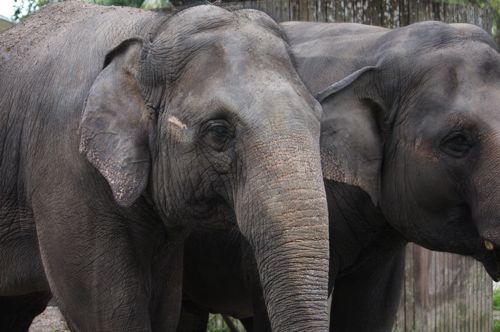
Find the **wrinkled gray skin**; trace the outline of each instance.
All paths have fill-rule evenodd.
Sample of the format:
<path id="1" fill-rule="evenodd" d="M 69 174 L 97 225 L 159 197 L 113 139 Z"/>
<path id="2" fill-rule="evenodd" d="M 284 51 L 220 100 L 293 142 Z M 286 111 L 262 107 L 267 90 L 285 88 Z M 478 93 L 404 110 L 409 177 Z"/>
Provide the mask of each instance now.
<path id="1" fill-rule="evenodd" d="M 272 327 L 277 331 L 324 331 L 327 327 L 328 232 L 326 199 L 322 180 L 319 146 L 321 108 L 299 79 L 278 26 L 265 14 L 251 10 L 232 12 L 213 6 L 192 7 L 170 18 L 149 12 L 71 2 L 48 7 L 0 37 L 0 312 L 0 331 L 25 331 L 36 313 L 42 311 L 52 291 L 72 331 L 173 331 L 177 325 L 182 285 L 182 243 L 189 232 L 203 224 L 239 230 L 249 242 L 256 260 Z"/>
<path id="2" fill-rule="evenodd" d="M 291 43 L 299 74 L 321 101 L 324 111 L 322 122 L 321 148 L 330 218 L 330 283 L 334 285 L 331 324 L 332 331 L 391 331 L 400 296 L 405 242 L 411 241 L 433 250 L 445 251 L 472 256 L 482 262 L 494 280 L 500 277 L 498 257 L 499 249 L 486 250 L 483 240 L 488 240 L 500 249 L 500 226 L 497 204 L 500 187 L 498 180 L 500 145 L 500 58 L 496 46 L 487 34 L 479 28 L 467 24 L 451 25 L 434 22 L 425 22 L 394 30 L 355 24 L 334 24 L 291 22 L 282 25 Z M 269 329 L 260 298 L 254 264 L 244 240 L 219 232 L 194 233 L 186 246 L 185 297 L 183 311 L 183 326 L 201 324 L 207 311 L 222 312 L 242 318 L 247 327 L 257 332 Z M 226 274 L 226 281 L 216 285 L 208 276 L 212 274 L 210 261 L 190 263 L 200 250 L 211 255 L 217 269 L 217 279 Z M 204 275 L 201 281 L 191 276 Z M 211 293 L 203 292 L 201 288 L 209 289 Z"/>

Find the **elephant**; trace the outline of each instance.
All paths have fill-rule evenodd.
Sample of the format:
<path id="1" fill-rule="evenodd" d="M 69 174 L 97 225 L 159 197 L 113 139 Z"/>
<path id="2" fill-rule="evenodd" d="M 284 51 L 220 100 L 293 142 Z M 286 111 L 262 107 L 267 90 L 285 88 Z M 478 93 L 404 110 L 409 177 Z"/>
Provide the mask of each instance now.
<path id="1" fill-rule="evenodd" d="M 290 43 L 299 75 L 324 107 L 321 123 L 321 153 L 329 213 L 330 248 L 329 285 L 331 300 L 330 331 L 391 331 L 401 294 L 404 266 L 404 248 L 409 241 L 430 249 L 471 256 L 480 261 L 494 280 L 499 280 L 500 225 L 497 220 L 496 195 L 500 194 L 500 185 L 495 175 L 500 151 L 498 135 L 500 131 L 500 58 L 497 47 L 485 31 L 472 25 L 423 22 L 392 30 L 378 27 L 347 23 L 286 22 L 281 24 Z M 248 243 L 240 234 L 205 228 L 190 235 L 185 245 L 184 295 L 180 331 L 202 330 L 209 312 L 217 312 L 240 318 L 248 331 L 271 331 L 253 256 Z"/>
<path id="2" fill-rule="evenodd" d="M 208 226 L 236 229 L 249 241 L 257 266 L 272 327 L 276 331 L 323 331 L 328 328 L 328 219 L 319 145 L 322 108 L 298 76 L 282 30 L 267 14 L 254 10 L 231 11 L 212 5 L 194 6 L 169 16 L 130 8 L 106 7 L 77 2 L 49 5 L 0 37 L 0 331 L 26 331 L 34 316 L 42 311 L 53 294 L 72 331 L 175 331 L 181 308 L 183 261 L 183 243 L 192 230 Z"/>

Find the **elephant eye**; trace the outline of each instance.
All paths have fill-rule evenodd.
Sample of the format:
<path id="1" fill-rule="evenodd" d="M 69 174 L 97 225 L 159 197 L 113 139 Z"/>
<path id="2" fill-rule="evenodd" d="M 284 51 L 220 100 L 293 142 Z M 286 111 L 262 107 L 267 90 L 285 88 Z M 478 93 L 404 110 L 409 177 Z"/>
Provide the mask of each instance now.
<path id="1" fill-rule="evenodd" d="M 234 135 L 234 133 L 230 126 L 228 122 L 224 120 L 211 120 L 206 123 L 202 126 L 203 138 L 204 142 L 209 146 L 215 150 L 219 152 L 226 150 L 230 142 Z"/>
<path id="2" fill-rule="evenodd" d="M 449 155 L 456 158 L 461 158 L 465 156 L 473 146 L 472 140 L 468 136 L 461 132 L 453 132 L 444 139 L 441 146 L 442 150 Z"/>

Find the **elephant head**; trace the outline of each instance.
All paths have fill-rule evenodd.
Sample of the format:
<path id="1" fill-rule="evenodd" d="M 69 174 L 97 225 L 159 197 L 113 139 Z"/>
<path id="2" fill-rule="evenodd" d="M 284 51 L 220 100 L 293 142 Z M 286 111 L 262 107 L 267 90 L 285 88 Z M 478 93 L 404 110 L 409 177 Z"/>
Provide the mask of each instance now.
<path id="1" fill-rule="evenodd" d="M 273 329 L 277 331 L 323 331 L 327 329 L 328 237 L 327 207 L 322 177 L 319 144 L 321 107 L 300 80 L 293 67 L 287 45 L 277 24 L 265 14 L 251 10 L 230 12 L 214 6 L 198 6 L 180 12 L 158 26 L 150 41 L 137 38 L 124 41 L 106 56 L 104 67 L 91 88 L 81 122 L 81 139 L 80 150 L 108 182 L 116 202 L 122 206 L 131 206 L 141 194 L 150 201 L 169 231 L 192 229 L 202 222 L 234 220 L 253 248 Z"/>
<path id="2" fill-rule="evenodd" d="M 382 34 L 368 58 L 368 64 L 337 83 L 326 87 L 317 95 L 325 110 L 322 122 L 321 147 L 322 157 L 334 168 L 325 167 L 325 175 L 331 179 L 358 186 L 365 190 L 380 207 L 388 221 L 408 240 L 433 250 L 447 251 L 475 257 L 482 262 L 494 280 L 500 279 L 500 265 L 497 259 L 500 243 L 500 216 L 498 211 L 500 159 L 500 58 L 495 44 L 483 30 L 469 25 L 450 25 L 434 22 L 424 22 Z"/>

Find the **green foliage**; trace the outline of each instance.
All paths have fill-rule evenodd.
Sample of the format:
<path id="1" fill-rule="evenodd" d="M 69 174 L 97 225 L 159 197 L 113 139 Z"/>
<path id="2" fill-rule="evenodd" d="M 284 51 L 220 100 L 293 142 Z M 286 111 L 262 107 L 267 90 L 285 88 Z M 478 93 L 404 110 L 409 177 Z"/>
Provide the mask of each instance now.
<path id="1" fill-rule="evenodd" d="M 17 21 L 27 16 L 37 10 L 41 7 L 48 3 L 48 0 L 14 0 L 14 6 L 15 10 L 12 18 Z"/>
<path id="2" fill-rule="evenodd" d="M 500 288 L 497 288 L 493 290 L 493 309 L 496 310 L 500 310 Z"/>
<path id="3" fill-rule="evenodd" d="M 98 4 L 103 5 L 113 5 L 122 6 L 139 7 L 143 4 L 143 0 L 91 0 L 87 2 L 89 2 Z"/>
<path id="4" fill-rule="evenodd" d="M 448 0 L 448 3 L 453 4 L 460 4 L 469 3 L 482 8 L 487 7 L 489 7 L 494 9 L 498 11 L 500 10 L 500 0 Z"/>
<path id="5" fill-rule="evenodd" d="M 84 0 L 90 3 L 93 3 L 103 5 L 130 6 L 128 7 L 142 7 L 145 9 L 167 9 L 171 8 L 171 4 L 169 0 Z M 15 13 L 12 18 L 17 21 L 18 21 L 29 15 L 34 12 L 48 3 L 48 0 L 14 0 Z M 59 0 L 61 2 L 65 0 Z"/>
<path id="6" fill-rule="evenodd" d="M 499 320 L 495 320 L 493 323 L 493 326 L 492 331 L 495 332 L 500 332 L 500 322 Z"/>
<path id="7" fill-rule="evenodd" d="M 172 3 L 168 0 L 144 0 L 143 4 L 142 2 L 141 8 L 148 10 L 155 9 L 171 10 L 173 7 Z"/>
<path id="8" fill-rule="evenodd" d="M 217 314 L 210 314 L 207 326 L 207 332 L 231 332 L 231 330 L 226 324 L 223 319 L 221 315 Z M 233 318 L 229 318 L 233 325 L 233 328 L 240 332 L 244 332 L 245 330 L 243 326 L 239 320 Z"/>
<path id="9" fill-rule="evenodd" d="M 230 330 L 224 322 L 221 316 L 220 315 L 216 315 L 210 314 L 208 322 L 207 331 L 208 332 L 231 332 Z"/>
<path id="10" fill-rule="evenodd" d="M 500 36 L 500 0 L 465 0 L 468 2 L 481 8 L 491 8 L 494 12 L 494 24 L 492 34 L 497 37 L 497 42 Z M 457 0 L 450 0 L 450 2 L 457 2 Z"/>
<path id="11" fill-rule="evenodd" d="M 467 1 L 475 5 L 483 8 L 484 7 L 489 6 L 492 8 L 497 10 L 497 13 L 500 9 L 500 0 L 469 0 Z"/>

